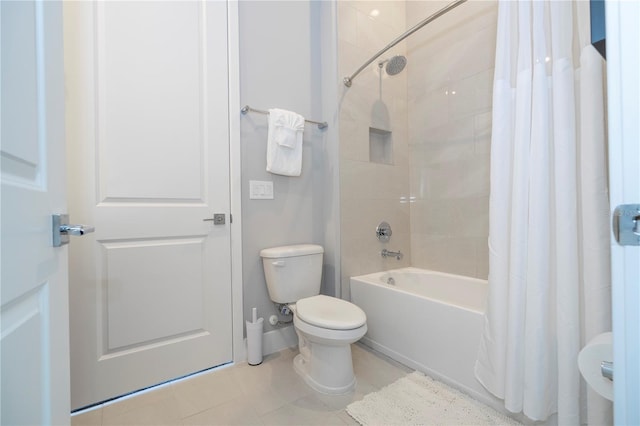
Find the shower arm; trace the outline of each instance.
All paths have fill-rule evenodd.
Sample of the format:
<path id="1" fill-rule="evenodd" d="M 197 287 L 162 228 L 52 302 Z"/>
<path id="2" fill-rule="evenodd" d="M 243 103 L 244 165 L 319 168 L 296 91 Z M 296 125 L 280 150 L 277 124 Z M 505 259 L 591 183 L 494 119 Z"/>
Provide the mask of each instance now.
<path id="1" fill-rule="evenodd" d="M 344 77 L 343 82 L 347 87 L 351 87 L 354 78 L 374 61 L 383 54 L 395 46 L 403 40 L 422 28 L 423 27 L 434 20 L 445 14 L 456 7 L 467 1 L 468 0 L 456 0 L 446 6 L 428 17 L 414 26 L 398 37 L 378 52 L 372 57 L 350 76 Z"/>

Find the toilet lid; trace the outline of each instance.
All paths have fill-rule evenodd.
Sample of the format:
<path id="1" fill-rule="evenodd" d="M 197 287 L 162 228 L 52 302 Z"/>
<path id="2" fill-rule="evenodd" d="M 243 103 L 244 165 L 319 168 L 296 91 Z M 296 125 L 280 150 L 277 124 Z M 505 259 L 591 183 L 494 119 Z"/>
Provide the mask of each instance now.
<path id="1" fill-rule="evenodd" d="M 329 329 L 340 330 L 356 329 L 366 323 L 366 315 L 362 309 L 355 305 L 347 301 L 340 299 L 323 295 L 318 295 L 298 300 L 296 304 L 296 314 L 298 318 L 307 323 L 316 326 Z"/>

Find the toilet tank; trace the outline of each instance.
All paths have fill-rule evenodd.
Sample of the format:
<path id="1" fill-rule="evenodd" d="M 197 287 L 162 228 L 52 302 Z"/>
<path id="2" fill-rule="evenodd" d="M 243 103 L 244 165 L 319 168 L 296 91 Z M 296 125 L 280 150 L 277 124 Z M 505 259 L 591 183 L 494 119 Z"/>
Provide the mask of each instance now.
<path id="1" fill-rule="evenodd" d="M 308 244 L 294 245 L 269 248 L 261 250 L 260 255 L 262 259 L 265 276 L 270 299 L 277 303 L 292 303 L 303 298 L 318 295 L 320 291 L 322 271 L 323 247 L 318 245 Z"/>

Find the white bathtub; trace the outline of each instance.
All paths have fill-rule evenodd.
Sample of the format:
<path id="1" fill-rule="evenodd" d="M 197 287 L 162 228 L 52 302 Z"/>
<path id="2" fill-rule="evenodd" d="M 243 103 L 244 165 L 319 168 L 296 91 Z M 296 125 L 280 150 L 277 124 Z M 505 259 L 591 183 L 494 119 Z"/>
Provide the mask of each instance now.
<path id="1" fill-rule="evenodd" d="M 475 378 L 473 370 L 483 327 L 483 316 L 487 294 L 487 281 L 415 268 L 404 268 L 395 270 L 354 277 L 350 279 L 352 301 L 366 312 L 368 331 L 361 342 L 412 368 L 423 372 L 465 392 L 487 404 L 498 408 L 497 400 L 486 391 Z M 395 281 L 395 285 L 386 284 L 390 276 Z"/>

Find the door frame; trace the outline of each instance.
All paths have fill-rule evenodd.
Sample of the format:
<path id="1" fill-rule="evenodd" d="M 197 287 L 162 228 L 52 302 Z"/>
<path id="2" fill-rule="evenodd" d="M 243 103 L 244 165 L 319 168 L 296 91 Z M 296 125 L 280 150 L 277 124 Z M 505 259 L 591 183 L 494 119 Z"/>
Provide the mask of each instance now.
<path id="1" fill-rule="evenodd" d="M 609 180 L 611 210 L 618 204 L 640 203 L 640 150 L 637 143 L 640 138 L 640 107 L 637 102 L 640 97 L 640 85 L 638 81 L 640 70 L 640 31 L 637 24 L 640 19 L 640 6 L 639 2 L 605 1 L 606 21 L 609 157 Z M 638 356 L 640 352 L 640 313 L 638 309 L 640 302 L 640 247 L 621 246 L 615 242 L 612 235 L 611 244 L 612 278 L 612 306 L 614 373 L 614 424 L 640 424 L 640 406 L 636 403 L 640 398 L 640 368 Z"/>
<path id="2" fill-rule="evenodd" d="M 238 1 L 227 0 L 228 27 L 228 57 L 229 117 L 229 135 L 230 177 L 229 181 L 230 189 L 230 214 L 233 215 L 230 221 L 231 245 L 232 328 L 232 352 L 233 362 L 237 363 L 246 360 L 246 348 L 244 343 L 243 322 L 244 324 L 243 302 L 242 253 L 241 185 L 241 151 L 240 128 L 240 70 L 239 47 L 239 24 Z"/>

